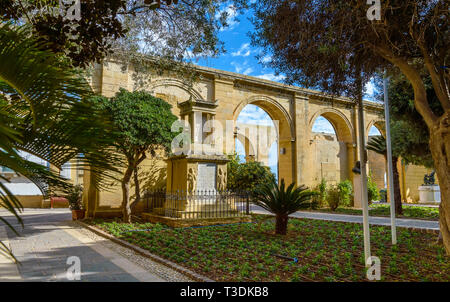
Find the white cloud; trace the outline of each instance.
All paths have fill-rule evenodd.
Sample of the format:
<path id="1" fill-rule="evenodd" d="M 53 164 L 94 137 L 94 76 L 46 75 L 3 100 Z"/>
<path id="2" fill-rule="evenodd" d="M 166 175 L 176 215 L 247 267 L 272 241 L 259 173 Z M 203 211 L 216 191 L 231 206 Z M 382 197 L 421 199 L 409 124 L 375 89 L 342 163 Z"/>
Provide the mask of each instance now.
<path id="1" fill-rule="evenodd" d="M 248 66 L 248 62 L 246 61 L 242 64 L 234 61 L 230 63 L 232 64 L 230 65 L 234 66 L 236 74 L 237 73 L 241 73 L 245 75 L 247 75 L 251 74 L 254 70 L 253 68 Z"/>
<path id="2" fill-rule="evenodd" d="M 267 73 L 269 74 L 265 74 L 257 76 L 256 77 L 267 80 L 274 81 L 278 81 L 276 82 L 282 81 L 287 77 L 283 75 L 276 75 L 272 73 Z"/>
<path id="3" fill-rule="evenodd" d="M 312 132 L 318 133 L 335 134 L 335 132 L 334 128 L 330 122 L 325 118 L 321 116 L 317 118 L 312 128 Z"/>
<path id="4" fill-rule="evenodd" d="M 238 117 L 237 122 L 245 124 L 259 125 L 270 126 L 274 126 L 274 124 L 272 120 L 268 114 L 263 110 L 257 106 L 255 105 L 248 105 L 244 107 L 244 108 L 240 113 Z"/>
<path id="5" fill-rule="evenodd" d="M 250 45 L 249 43 L 245 43 L 241 45 L 240 49 L 236 52 L 231 53 L 232 56 L 234 57 L 239 56 L 246 57 L 250 55 L 251 54 Z"/>
<path id="6" fill-rule="evenodd" d="M 248 68 L 245 70 L 244 70 L 243 74 L 246 75 L 247 75 L 253 72 L 253 68 L 250 67 Z"/>
<path id="7" fill-rule="evenodd" d="M 268 55 L 267 55 L 263 57 L 262 56 L 261 61 L 263 63 L 268 63 L 272 61 L 272 56 Z"/>

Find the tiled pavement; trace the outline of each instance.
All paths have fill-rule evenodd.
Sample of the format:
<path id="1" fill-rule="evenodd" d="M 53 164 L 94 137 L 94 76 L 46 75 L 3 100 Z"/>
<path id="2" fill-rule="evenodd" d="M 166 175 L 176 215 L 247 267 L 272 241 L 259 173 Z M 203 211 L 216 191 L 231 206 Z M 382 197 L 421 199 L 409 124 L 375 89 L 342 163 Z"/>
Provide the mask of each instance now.
<path id="1" fill-rule="evenodd" d="M 0 258 L 0 280 L 8 281 L 67 281 L 67 271 L 72 263 L 67 263 L 68 257 L 73 256 L 79 257 L 81 266 L 81 282 L 98 281 L 120 281 L 124 282 L 141 281 L 166 281 L 160 277 L 146 270 L 112 251 L 80 232 L 79 227 L 70 222 L 71 214 L 67 209 L 55 209 L 51 210 L 26 210 L 24 215 L 25 229 L 21 228 L 12 216 L 6 216 L 5 210 L 1 210 L 0 215 L 13 223 L 22 236 L 15 235 L 11 230 L 1 226 L 0 235 L 0 240 L 7 240 L 14 254 L 21 264 L 17 265 Z"/>

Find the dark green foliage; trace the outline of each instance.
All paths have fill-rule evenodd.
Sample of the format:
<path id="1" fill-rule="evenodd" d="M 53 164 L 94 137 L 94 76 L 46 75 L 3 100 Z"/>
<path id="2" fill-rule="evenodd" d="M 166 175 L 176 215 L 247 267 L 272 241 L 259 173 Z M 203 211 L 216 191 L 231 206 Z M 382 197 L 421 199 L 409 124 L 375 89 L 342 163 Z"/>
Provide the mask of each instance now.
<path id="1" fill-rule="evenodd" d="M 391 72 L 388 87 L 390 113 L 391 115 L 391 131 L 393 150 L 395 150 L 395 155 L 400 156 L 408 164 L 423 165 L 430 168 L 434 167 L 429 146 L 429 130 L 423 118 L 417 111 L 414 105 L 414 91 L 412 86 L 403 74 Z M 432 111 L 438 116 L 442 114 L 443 110 L 433 88 L 429 75 L 423 72 L 422 77 L 426 90 L 428 102 Z M 379 99 L 383 97 L 380 92 Z"/>
<path id="2" fill-rule="evenodd" d="M 312 197 L 318 193 L 311 191 L 306 187 L 302 186 L 296 187 L 294 183 L 293 183 L 286 187 L 284 179 L 282 179 L 279 187 L 276 181 L 273 181 L 262 185 L 255 190 L 254 198 L 253 202 L 259 206 L 272 213 L 276 214 L 289 215 L 301 209 L 307 208 Z"/>
<path id="3" fill-rule="evenodd" d="M 352 205 L 352 199 L 353 189 L 350 180 L 346 180 L 341 182 L 337 185 L 339 193 L 340 199 L 340 205 L 343 206 L 348 207 Z"/>
<path id="4" fill-rule="evenodd" d="M 263 184 L 271 183 L 275 180 L 275 176 L 270 170 L 270 168 L 265 166 L 258 162 L 252 161 L 244 163 L 239 163 L 239 157 L 235 154 L 229 156 L 230 161 L 228 162 L 227 169 L 227 188 L 232 191 L 245 191 L 251 194 L 259 187 Z"/>
<path id="5" fill-rule="evenodd" d="M 123 197 L 122 204 L 123 218 L 126 222 L 130 222 L 131 216 L 131 212 L 135 206 L 140 200 L 139 170 L 139 165 L 146 159 L 148 154 L 153 157 L 159 151 L 169 152 L 171 147 L 171 142 L 178 133 L 171 131 L 171 126 L 178 119 L 171 111 L 171 105 L 161 99 L 157 98 L 146 92 L 142 91 L 130 92 L 121 88 L 114 98 L 108 98 L 101 96 L 93 97 L 91 101 L 101 110 L 105 112 L 115 127 L 116 131 L 113 135 L 115 141 L 113 145 L 118 152 L 126 159 L 126 168 L 122 175 L 121 181 Z M 135 200 L 130 204 L 130 181 L 132 177 L 134 178 Z"/>
<path id="6" fill-rule="evenodd" d="M 286 187 L 284 179 L 282 179 L 279 187 L 275 179 L 271 182 L 260 185 L 255 190 L 252 197 L 252 202 L 266 210 L 276 215 L 276 234 L 285 235 L 287 231 L 288 215 L 292 214 L 301 209 L 311 207 L 311 201 L 313 196 L 318 193 L 309 190 L 304 186 L 295 187 L 295 182 Z"/>
<path id="7" fill-rule="evenodd" d="M 142 91 L 130 92 L 122 88 L 113 98 L 109 98 L 98 96 L 91 100 L 102 110 L 108 113 L 111 120 L 117 129 L 117 136 L 115 146 L 128 157 L 134 157 L 137 152 L 143 152 L 147 151 L 153 154 L 161 147 L 168 151 L 170 150 L 170 144 L 177 133 L 171 132 L 171 125 L 178 119 L 171 113 L 171 105 L 161 99 L 157 98 L 146 92 Z"/>

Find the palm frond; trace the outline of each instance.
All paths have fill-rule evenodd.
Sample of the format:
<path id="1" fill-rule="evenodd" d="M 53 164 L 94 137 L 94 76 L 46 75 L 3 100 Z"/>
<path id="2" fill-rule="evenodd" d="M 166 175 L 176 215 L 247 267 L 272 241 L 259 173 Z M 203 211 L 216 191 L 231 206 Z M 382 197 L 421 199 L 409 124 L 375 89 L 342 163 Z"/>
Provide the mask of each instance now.
<path id="1" fill-rule="evenodd" d="M 310 202 L 312 197 L 318 193 L 310 191 L 304 186 L 295 187 L 295 183 L 291 183 L 286 189 L 285 180 L 281 179 L 280 187 L 274 179 L 271 183 L 265 184 L 255 190 L 255 193 L 253 197 L 253 203 L 270 212 L 275 214 L 288 215 L 310 206 Z"/>
<path id="2" fill-rule="evenodd" d="M 385 138 L 382 136 L 374 136 L 370 138 L 367 144 L 367 149 L 370 150 L 371 150 L 379 154 L 386 155 L 387 151 L 386 142 Z"/>
<path id="3" fill-rule="evenodd" d="M 23 159 L 18 155 L 18 151 L 24 151 L 32 154 L 59 168 L 66 162 L 77 157 L 76 167 L 92 171 L 95 176 L 94 185 L 101 187 L 117 177 L 117 172 L 120 167 L 121 159 L 110 147 L 114 141 L 113 127 L 99 110 L 93 109 L 88 99 L 93 94 L 90 87 L 79 70 L 74 70 L 63 58 L 52 53 L 47 45 L 34 38 L 28 26 L 18 26 L 2 23 L 0 29 L 0 165 L 7 167 L 26 177 L 36 184 L 45 196 L 49 187 L 65 190 L 71 185 L 46 167 Z M 1 205 L 10 211 L 21 222 L 17 209 L 21 208 L 20 204 L 7 188 L 4 182 L 0 184 L 0 195 Z M 0 219 L 10 227 L 5 219 Z"/>

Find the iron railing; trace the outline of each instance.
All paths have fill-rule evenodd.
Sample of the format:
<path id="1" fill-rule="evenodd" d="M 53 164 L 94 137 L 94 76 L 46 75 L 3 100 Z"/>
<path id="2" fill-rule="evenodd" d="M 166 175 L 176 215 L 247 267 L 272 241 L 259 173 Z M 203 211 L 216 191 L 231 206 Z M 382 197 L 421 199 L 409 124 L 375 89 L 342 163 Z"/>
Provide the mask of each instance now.
<path id="1" fill-rule="evenodd" d="M 214 190 L 201 190 L 193 192 L 177 191 L 172 192 L 162 191 L 147 191 L 143 197 L 145 205 L 145 212 L 154 214 L 166 217 L 188 219 L 218 218 L 241 217 L 250 214 L 249 196 L 248 193 L 234 192 L 225 191 L 221 192 Z"/>

